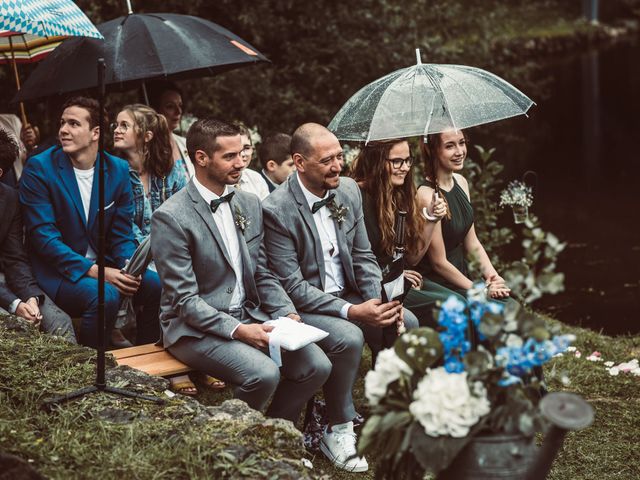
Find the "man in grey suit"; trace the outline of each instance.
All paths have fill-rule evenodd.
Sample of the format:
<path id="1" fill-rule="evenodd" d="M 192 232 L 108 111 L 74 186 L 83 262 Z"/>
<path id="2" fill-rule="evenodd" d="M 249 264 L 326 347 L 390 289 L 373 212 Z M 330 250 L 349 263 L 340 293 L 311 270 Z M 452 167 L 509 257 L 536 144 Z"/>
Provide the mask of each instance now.
<path id="1" fill-rule="evenodd" d="M 284 315 L 300 321 L 295 308 L 280 284 L 267 268 L 263 240 L 262 212 L 259 199 L 255 195 L 229 188 L 239 180 L 243 167 L 241 134 L 237 127 L 214 119 L 202 119 L 193 124 L 187 135 L 187 148 L 195 168 L 195 176 L 187 186 L 164 203 L 152 216 L 151 247 L 163 288 L 160 317 L 164 346 L 176 357 L 191 367 L 235 385 L 235 397 L 245 401 L 253 408 L 262 410 L 273 395 L 267 414 L 295 422 L 307 401 L 326 381 L 331 371 L 331 363 L 318 345 L 312 344 L 293 352 L 282 352 L 282 367 L 278 367 L 267 352 L 271 328 L 261 322 Z"/>
<path id="2" fill-rule="evenodd" d="M 336 403 L 348 404 L 351 400 L 351 389 L 356 376 L 361 354 L 339 365 L 334 361 L 336 349 L 340 350 L 341 339 L 362 335 L 375 353 L 382 348 L 382 327 L 404 322 L 407 328 L 418 327 L 418 321 L 410 312 L 404 311 L 398 301 L 384 303 L 380 300 L 382 275 L 371 249 L 363 219 L 362 204 L 359 188 L 351 178 L 340 178 L 343 160 L 342 148 L 336 137 L 323 126 L 316 124 L 304 124 L 294 132 L 291 144 L 292 157 L 297 171 L 263 201 L 266 244 L 270 266 L 281 282 L 305 322 L 331 332 L 329 337 L 318 343 L 333 362 L 332 373 L 324 388 L 331 426 L 323 435 L 321 450 L 339 467 L 354 471 L 366 471 L 366 459 L 355 457 L 355 438 L 352 421 L 354 411 L 352 405 L 341 410 L 331 408 Z"/>

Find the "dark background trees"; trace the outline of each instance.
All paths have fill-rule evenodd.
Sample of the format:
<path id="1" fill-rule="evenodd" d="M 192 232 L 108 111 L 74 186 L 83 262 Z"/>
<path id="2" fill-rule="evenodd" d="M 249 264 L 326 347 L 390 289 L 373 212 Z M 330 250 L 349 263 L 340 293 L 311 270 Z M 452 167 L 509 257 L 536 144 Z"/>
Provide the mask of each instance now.
<path id="1" fill-rule="evenodd" d="M 344 2 L 329 0 L 306 2 L 291 0 L 190 0 L 164 0 L 161 5 L 155 0 L 132 0 L 133 10 L 138 13 L 161 11 L 200 16 L 220 24 L 244 38 L 265 54 L 273 63 L 254 66 L 222 74 L 216 78 L 183 82 L 187 110 L 197 116 L 212 114 L 227 118 L 241 119 L 250 125 L 257 125 L 265 133 L 275 130 L 290 131 L 302 121 L 328 122 L 343 102 L 365 84 L 395 69 L 415 63 L 414 48 L 421 48 L 424 62 L 445 63 L 464 63 L 487 68 L 516 83 L 526 82 L 529 74 L 509 65 L 508 41 L 513 38 L 570 31 L 581 14 L 582 0 L 406 0 L 395 1 L 363 0 Z M 76 0 L 95 24 L 126 14 L 126 0 Z M 605 14 L 611 17 L 621 17 L 638 7 L 640 0 L 618 0 L 607 3 Z M 6 104 L 14 91 L 9 68 L 0 70 L 0 101 L 4 111 L 16 109 Z M 110 95 L 110 102 L 113 107 L 138 98 L 132 92 L 122 95 Z M 28 106 L 35 120 L 45 122 L 46 113 L 40 104 Z M 35 66 L 25 65 L 20 68 L 23 80 Z"/>

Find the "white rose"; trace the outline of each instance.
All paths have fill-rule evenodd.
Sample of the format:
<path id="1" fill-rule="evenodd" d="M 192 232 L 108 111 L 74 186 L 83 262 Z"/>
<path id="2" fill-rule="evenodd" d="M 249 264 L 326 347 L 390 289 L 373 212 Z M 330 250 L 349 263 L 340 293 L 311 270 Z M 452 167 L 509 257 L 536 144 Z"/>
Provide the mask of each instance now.
<path id="1" fill-rule="evenodd" d="M 427 373 L 419 383 L 413 395 L 414 401 L 410 404 L 409 409 L 413 416 L 424 428 L 427 435 L 435 437 L 443 435 L 447 435 L 458 438 L 466 436 L 472 426 L 476 424 L 481 417 L 489 413 L 490 407 L 485 388 L 479 381 L 473 385 L 473 393 L 471 392 L 467 383 L 467 373 L 447 373 L 443 366 L 435 369 L 428 369 Z"/>
<path id="2" fill-rule="evenodd" d="M 376 362 L 375 369 L 368 372 L 365 378 L 365 396 L 371 405 L 377 405 L 387 392 L 388 385 L 393 382 L 399 379 L 401 374 L 411 375 L 412 371 L 411 367 L 398 357 L 394 350 L 390 349 L 382 350 L 378 355 Z"/>

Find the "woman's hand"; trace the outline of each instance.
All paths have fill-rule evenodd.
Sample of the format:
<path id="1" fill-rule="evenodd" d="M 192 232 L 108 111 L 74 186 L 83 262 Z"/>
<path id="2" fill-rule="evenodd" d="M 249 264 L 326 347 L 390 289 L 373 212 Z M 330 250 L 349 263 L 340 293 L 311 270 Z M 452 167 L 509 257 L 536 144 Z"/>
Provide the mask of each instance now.
<path id="1" fill-rule="evenodd" d="M 422 288 L 422 276 L 419 272 L 411 270 L 404 270 L 404 275 L 407 280 L 411 283 L 411 288 L 418 289 Z"/>
<path id="2" fill-rule="evenodd" d="M 439 219 L 443 218 L 447 215 L 448 211 L 447 203 L 442 196 L 438 194 L 434 191 L 433 195 L 433 199 L 431 205 L 431 214 Z"/>
<path id="3" fill-rule="evenodd" d="M 499 274 L 495 274 L 490 276 L 487 280 L 487 292 L 490 298 L 505 298 L 509 296 L 511 290 L 506 284 L 503 278 L 498 275 Z"/>
<path id="4" fill-rule="evenodd" d="M 426 207 L 423 208 L 423 213 L 426 219 L 433 222 L 438 222 L 448 214 L 448 209 L 447 204 L 443 197 L 434 191 L 430 204 Z"/>

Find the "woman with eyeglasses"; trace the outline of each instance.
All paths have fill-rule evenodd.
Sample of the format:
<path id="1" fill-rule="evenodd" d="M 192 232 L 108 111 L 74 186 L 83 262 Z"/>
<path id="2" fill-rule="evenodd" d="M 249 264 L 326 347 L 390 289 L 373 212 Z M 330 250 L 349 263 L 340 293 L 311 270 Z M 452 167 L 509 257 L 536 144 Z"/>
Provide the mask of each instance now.
<path id="1" fill-rule="evenodd" d="M 459 173 L 462 169 L 467 155 L 467 139 L 463 131 L 449 130 L 438 134 L 430 134 L 425 141 L 421 140 L 421 150 L 425 160 L 427 182 L 418 188 L 418 196 L 424 199 L 428 208 L 431 208 L 431 201 L 436 191 L 445 200 L 447 207 L 447 214 L 436 227 L 427 253 L 417 267 L 424 277 L 448 288 L 461 292 L 468 290 L 474 283 L 470 277 L 467 266 L 466 257 L 471 253 L 479 263 L 486 285 L 486 292 L 492 299 L 503 299 L 509 296 L 510 290 L 495 269 L 475 232 L 473 208 L 470 202 L 469 187 L 467 180 Z"/>
<path id="2" fill-rule="evenodd" d="M 136 243 L 141 243 L 150 233 L 152 213 L 166 200 L 186 185 L 188 181 L 187 172 L 173 160 L 170 138 L 171 134 L 165 117 L 146 105 L 133 104 L 124 107 L 117 117 L 116 123 L 112 125 L 114 146 L 129 163 L 134 202 L 133 229 Z"/>
<path id="3" fill-rule="evenodd" d="M 372 142 L 363 147 L 353 166 L 351 175 L 359 185 L 362 194 L 364 219 L 372 249 L 382 270 L 386 271 L 393 260 L 395 234 L 394 230 L 396 211 L 407 211 L 405 226 L 405 265 L 411 266 L 416 264 L 425 254 L 429 246 L 436 224 L 447 212 L 443 200 L 431 202 L 428 209 L 429 215 L 435 222 L 426 221 L 421 209 L 426 205 L 417 195 L 412 171 L 413 161 L 407 139 L 395 139 L 386 141 Z M 424 278 L 415 270 L 407 269 L 404 273 L 412 288 L 407 293 L 403 305 L 417 316 L 422 326 L 434 326 L 433 308 L 438 301 L 444 302 L 449 296 L 456 293 Z"/>

